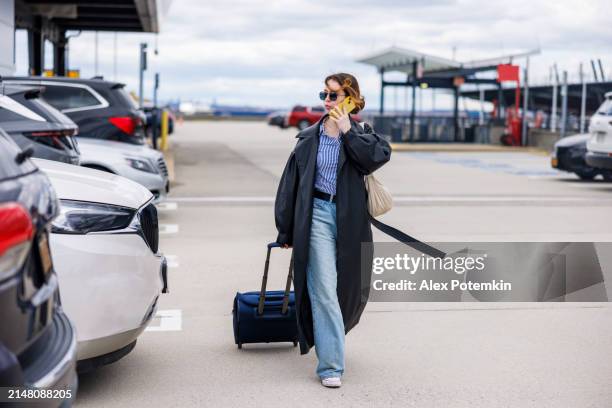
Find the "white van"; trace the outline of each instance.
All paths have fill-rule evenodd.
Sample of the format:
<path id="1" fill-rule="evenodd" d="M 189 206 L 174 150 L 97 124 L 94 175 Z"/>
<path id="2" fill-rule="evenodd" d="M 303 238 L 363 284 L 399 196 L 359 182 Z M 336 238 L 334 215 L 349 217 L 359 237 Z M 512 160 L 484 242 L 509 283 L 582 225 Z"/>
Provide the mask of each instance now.
<path id="1" fill-rule="evenodd" d="M 587 164 L 593 167 L 604 169 L 612 169 L 612 92 L 605 93 L 605 99 L 603 103 L 591 118 L 590 122 L 589 131 L 591 137 L 587 143 L 587 151 L 586 160 Z"/>

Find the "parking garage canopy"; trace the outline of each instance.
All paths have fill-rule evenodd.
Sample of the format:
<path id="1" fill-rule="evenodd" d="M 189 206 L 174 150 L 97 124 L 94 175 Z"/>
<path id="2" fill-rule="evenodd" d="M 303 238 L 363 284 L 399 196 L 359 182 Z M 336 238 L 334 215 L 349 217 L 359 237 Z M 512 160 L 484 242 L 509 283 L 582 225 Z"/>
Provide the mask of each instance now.
<path id="1" fill-rule="evenodd" d="M 108 31 L 148 32 L 155 33 L 159 32 L 158 5 L 157 0 L 16 0 L 15 5 L 16 28 L 30 28 L 35 24 L 34 19 L 41 18 L 46 28 L 62 31 L 71 30 Z"/>
<path id="2" fill-rule="evenodd" d="M 15 0 L 15 28 L 28 29 L 28 35 L 30 75 L 41 75 L 44 58 L 44 40 L 48 39 L 54 46 L 54 74 L 59 75 L 65 75 L 66 70 L 65 61 L 65 51 L 67 43 L 66 30 L 93 31 L 140 32 L 158 33 L 160 29 L 160 23 L 159 18 L 160 6 L 159 0 Z"/>
<path id="3" fill-rule="evenodd" d="M 459 131 L 458 119 L 459 89 L 464 84 L 486 84 L 493 85 L 499 88 L 499 84 L 496 78 L 489 78 L 477 77 L 477 73 L 486 72 L 497 72 L 498 65 L 512 63 L 514 59 L 539 53 L 539 49 L 523 53 L 503 56 L 487 59 L 462 62 L 395 46 L 357 60 L 357 62 L 375 66 L 381 75 L 380 106 L 380 114 L 384 115 L 384 88 L 389 86 L 398 87 L 412 87 L 412 103 L 410 123 L 411 128 L 410 132 L 411 138 L 414 133 L 416 94 L 415 90 L 417 86 L 432 88 L 439 88 L 452 89 L 454 93 L 454 101 L 453 118 L 455 139 Z M 406 79 L 402 81 L 386 81 L 383 75 L 387 72 L 400 72 L 406 74 Z"/>
<path id="4" fill-rule="evenodd" d="M 452 68 L 459 68 L 461 64 L 452 60 L 423 53 L 405 48 L 393 47 L 357 60 L 357 62 L 375 66 L 379 72 L 384 72 L 397 71 L 412 74 L 414 62 L 420 63 L 423 72 Z"/>

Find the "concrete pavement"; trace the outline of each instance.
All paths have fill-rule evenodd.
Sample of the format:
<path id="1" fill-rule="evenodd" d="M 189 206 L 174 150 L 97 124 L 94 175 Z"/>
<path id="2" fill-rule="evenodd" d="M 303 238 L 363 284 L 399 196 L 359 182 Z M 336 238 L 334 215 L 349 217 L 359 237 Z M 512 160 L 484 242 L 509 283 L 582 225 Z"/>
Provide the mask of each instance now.
<path id="1" fill-rule="evenodd" d="M 160 209 L 161 234 L 160 249 L 174 260 L 169 272 L 171 294 L 161 297 L 160 311 L 174 311 L 171 318 L 159 318 L 152 325 L 169 329 L 144 332 L 134 351 L 123 360 L 82 377 L 76 407 L 222 407 L 286 405 L 296 406 L 501 407 L 612 407 L 612 368 L 608 361 L 612 348 L 612 314 L 608 303 L 369 303 L 359 325 L 347 335 L 346 372 L 340 390 L 322 388 L 315 375 L 316 357 L 314 351 L 303 357 L 291 344 L 247 345 L 239 351 L 232 341 L 231 304 L 235 292 L 258 289 L 265 256 L 265 243 L 274 239 L 273 198 L 286 158 L 295 141 L 295 131 L 273 128 L 258 122 L 187 122 L 170 137 L 174 154 L 175 179 L 167 206 Z M 527 153 L 483 152 L 394 152 L 391 162 L 376 173 L 396 197 L 396 207 L 381 219 L 426 241 L 539 241 L 612 241 L 612 183 L 579 181 L 576 177 L 551 170 L 546 156 Z M 276 251 L 271 262 L 269 288 L 283 288 L 289 251 Z M 375 241 L 391 241 L 375 229 Z"/>

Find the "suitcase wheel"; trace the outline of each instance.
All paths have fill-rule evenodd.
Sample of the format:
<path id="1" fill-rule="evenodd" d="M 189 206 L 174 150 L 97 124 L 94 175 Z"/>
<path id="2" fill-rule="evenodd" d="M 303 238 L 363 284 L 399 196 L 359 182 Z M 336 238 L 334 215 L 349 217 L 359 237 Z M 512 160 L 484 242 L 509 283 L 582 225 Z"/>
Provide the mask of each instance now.
<path id="1" fill-rule="evenodd" d="M 238 343 L 238 349 L 242 349 L 242 343 Z"/>

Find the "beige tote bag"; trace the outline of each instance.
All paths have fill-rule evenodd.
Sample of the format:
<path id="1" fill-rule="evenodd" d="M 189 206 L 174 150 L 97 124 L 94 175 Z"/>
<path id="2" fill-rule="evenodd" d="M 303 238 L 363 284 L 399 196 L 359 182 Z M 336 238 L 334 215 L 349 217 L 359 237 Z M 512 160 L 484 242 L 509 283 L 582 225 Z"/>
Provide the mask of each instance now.
<path id="1" fill-rule="evenodd" d="M 393 206 L 393 200 L 391 194 L 383 184 L 371 173 L 371 174 L 365 176 L 365 185 L 368 196 L 368 209 L 370 214 L 374 217 L 382 215 L 391 210 Z M 365 131 L 364 123 L 366 122 L 361 122 L 360 125 Z"/>
<path id="2" fill-rule="evenodd" d="M 368 193 L 368 208 L 369 212 L 373 217 L 377 217 L 391 210 L 393 204 L 393 200 L 391 194 L 384 186 L 373 174 L 365 175 L 365 186 Z"/>

